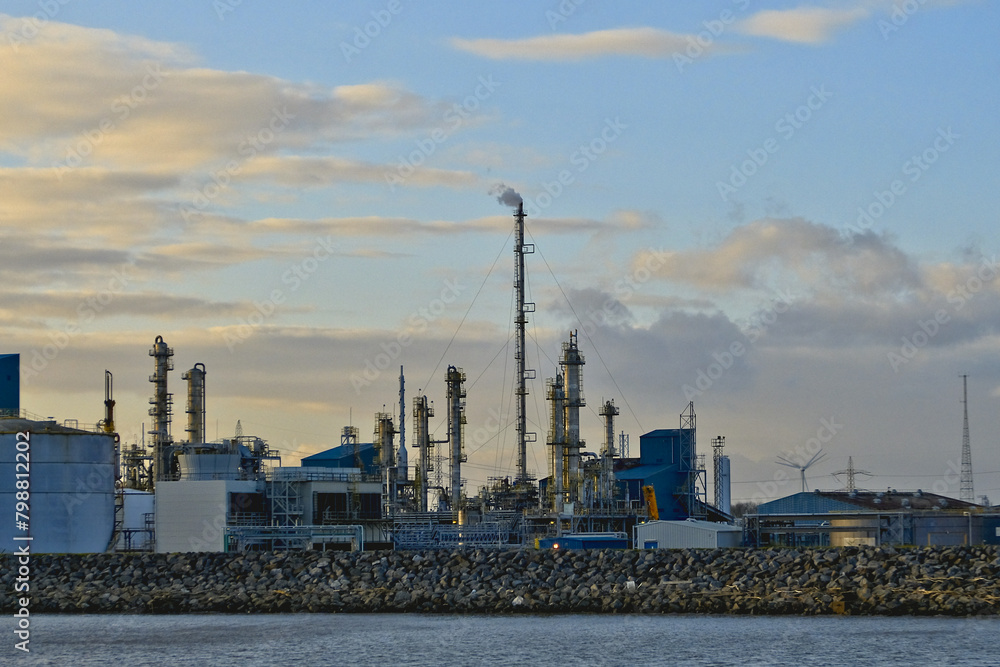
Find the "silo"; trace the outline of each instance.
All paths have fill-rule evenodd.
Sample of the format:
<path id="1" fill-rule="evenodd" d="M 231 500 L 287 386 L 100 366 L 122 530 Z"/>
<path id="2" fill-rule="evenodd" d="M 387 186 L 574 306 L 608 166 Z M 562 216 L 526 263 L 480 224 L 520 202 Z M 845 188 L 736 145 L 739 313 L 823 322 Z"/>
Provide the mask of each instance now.
<path id="1" fill-rule="evenodd" d="M 720 471 L 719 475 L 720 483 L 719 491 L 717 495 L 719 499 L 717 508 L 727 514 L 731 514 L 731 475 L 730 458 L 725 455 L 721 455 L 718 462 L 720 467 Z"/>
<path id="2" fill-rule="evenodd" d="M 116 454 L 114 435 L 101 432 L 92 432 L 61 426 L 52 421 L 36 421 L 14 418 L 0 420 L 0 516 L 11 517 L 0 528 L 0 551 L 11 552 L 25 543 L 12 538 L 31 536 L 30 548 L 33 553 L 90 553 L 107 551 L 114 530 Z M 15 522 L 17 472 L 23 472 L 24 457 L 18 458 L 17 443 L 26 441 L 19 433 L 28 435 L 28 530 L 19 529 Z"/>

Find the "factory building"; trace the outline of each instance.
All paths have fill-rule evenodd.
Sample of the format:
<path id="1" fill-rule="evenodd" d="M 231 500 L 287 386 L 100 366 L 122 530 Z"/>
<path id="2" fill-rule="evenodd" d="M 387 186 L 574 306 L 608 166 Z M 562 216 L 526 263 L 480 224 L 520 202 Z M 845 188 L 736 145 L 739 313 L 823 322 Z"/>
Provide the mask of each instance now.
<path id="1" fill-rule="evenodd" d="M 636 548 L 650 549 L 665 548 L 675 549 L 684 548 L 732 548 L 741 546 L 743 535 L 740 528 L 729 524 L 688 519 L 683 521 L 651 521 L 634 526 L 634 543 Z"/>
<path id="2" fill-rule="evenodd" d="M 767 546 L 771 545 L 804 546 L 912 545 L 925 546 L 1000 544 L 1000 514 L 972 503 L 922 491 L 904 492 L 889 489 L 885 491 L 826 491 L 802 492 L 759 505 L 756 514 L 745 517 L 745 539 L 747 546 Z"/>

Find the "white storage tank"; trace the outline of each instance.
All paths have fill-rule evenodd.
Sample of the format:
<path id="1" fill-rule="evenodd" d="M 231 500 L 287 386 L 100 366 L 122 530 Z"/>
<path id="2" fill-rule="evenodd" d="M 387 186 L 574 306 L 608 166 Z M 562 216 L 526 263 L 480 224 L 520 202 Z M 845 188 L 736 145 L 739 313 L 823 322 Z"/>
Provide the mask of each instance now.
<path id="1" fill-rule="evenodd" d="M 32 553 L 91 553 L 107 551 L 114 530 L 116 454 L 114 436 L 103 432 L 91 432 L 62 426 L 52 422 L 12 418 L 0 420 L 0 516 L 10 518 L 0 524 L 0 551 L 12 552 L 26 542 L 13 540 L 14 536 L 31 536 L 30 547 Z M 19 530 L 15 522 L 17 482 L 25 479 L 16 475 L 25 472 L 24 458 L 28 459 L 29 531 Z M 26 440 L 18 433 L 27 433 L 28 451 L 19 451 L 18 443 Z"/>

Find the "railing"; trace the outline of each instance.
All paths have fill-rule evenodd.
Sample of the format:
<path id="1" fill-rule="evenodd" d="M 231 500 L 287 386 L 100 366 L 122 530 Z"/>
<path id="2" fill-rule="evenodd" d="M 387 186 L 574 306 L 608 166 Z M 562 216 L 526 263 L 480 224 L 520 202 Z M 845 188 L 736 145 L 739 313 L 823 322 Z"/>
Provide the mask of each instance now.
<path id="1" fill-rule="evenodd" d="M 319 470 L 311 470 L 307 468 L 294 468 L 292 469 L 271 470 L 266 473 L 266 481 L 293 482 L 322 481 L 355 482 L 381 482 L 381 476 L 376 474 L 332 472 L 327 469 Z"/>

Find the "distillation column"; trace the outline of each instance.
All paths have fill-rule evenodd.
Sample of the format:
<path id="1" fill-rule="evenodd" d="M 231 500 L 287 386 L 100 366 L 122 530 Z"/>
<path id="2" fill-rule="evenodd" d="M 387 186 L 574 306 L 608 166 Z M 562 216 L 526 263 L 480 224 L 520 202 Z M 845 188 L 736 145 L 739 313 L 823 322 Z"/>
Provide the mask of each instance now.
<path id="1" fill-rule="evenodd" d="M 565 394 L 562 377 L 558 376 L 547 380 L 547 398 L 551 404 L 550 419 L 549 444 L 551 448 L 550 455 L 550 471 L 553 481 L 552 494 L 552 511 L 557 514 L 562 513 L 565 491 L 564 487 L 565 431 Z"/>
<path id="2" fill-rule="evenodd" d="M 415 496 L 418 511 L 426 512 L 428 508 L 428 475 L 432 470 L 430 459 L 431 454 L 430 450 L 433 444 L 429 436 L 429 419 L 435 413 L 426 396 L 419 396 L 414 398 L 414 444 L 418 451 L 418 462 L 415 472 Z"/>
<path id="3" fill-rule="evenodd" d="M 614 477 L 614 464 L 615 452 L 614 441 L 615 437 L 614 426 L 614 418 L 620 414 L 619 410 L 614 404 L 613 400 L 609 400 L 604 403 L 599 414 L 605 419 L 605 438 L 601 453 L 601 467 L 600 506 L 606 508 L 610 508 L 611 502 L 614 497 L 615 482 Z"/>
<path id="4" fill-rule="evenodd" d="M 567 461 L 567 476 L 566 485 L 569 491 L 569 499 L 572 503 L 578 500 L 581 479 L 580 452 L 585 443 L 580 438 L 579 415 L 580 408 L 584 406 L 582 367 L 585 363 L 584 358 L 578 349 L 576 332 L 571 332 L 569 341 L 563 344 L 563 352 L 559 363 L 563 368 L 564 383 L 566 395 L 565 406 L 565 442 Z"/>
<path id="5" fill-rule="evenodd" d="M 396 463 L 397 465 L 397 475 L 398 479 L 401 483 L 405 483 L 408 479 L 408 454 L 405 445 L 405 390 L 404 392 L 405 381 L 403 373 L 403 366 L 401 366 L 399 380 L 400 384 L 399 393 L 399 405 L 400 409 L 399 418 L 399 440 Z"/>
<path id="6" fill-rule="evenodd" d="M 206 411 L 205 380 L 206 372 L 204 363 L 196 363 L 191 369 L 182 374 L 182 379 L 188 381 L 188 388 L 186 412 L 187 416 L 187 442 L 192 443 L 206 443 L 206 430 L 205 415 Z"/>
<path id="7" fill-rule="evenodd" d="M 171 474 L 172 454 L 172 442 L 170 431 L 172 396 L 168 391 L 168 372 L 173 370 L 173 351 L 164 341 L 162 336 L 157 336 L 148 354 L 154 358 L 154 373 L 149 379 L 154 386 L 154 394 L 150 401 L 149 415 L 153 418 L 152 430 L 148 432 L 151 437 L 153 454 L 153 475 L 155 481 L 168 480 Z"/>
<path id="8" fill-rule="evenodd" d="M 393 450 L 393 440 L 395 432 L 391 414 L 382 412 L 375 415 L 374 445 L 376 452 L 376 462 L 379 467 L 383 488 L 383 497 L 386 501 L 386 510 L 396 502 L 396 481 L 395 458 Z M 389 515 L 388 511 L 384 514 Z"/>
<path id="9" fill-rule="evenodd" d="M 464 384 L 466 377 L 462 370 L 453 366 L 449 366 L 446 373 L 448 408 L 448 438 L 450 445 L 451 475 L 451 504 L 453 516 L 458 520 L 461 507 L 461 464 L 467 460 L 463 450 L 464 432 L 464 427 L 466 420 L 464 399 L 466 395 Z"/>

